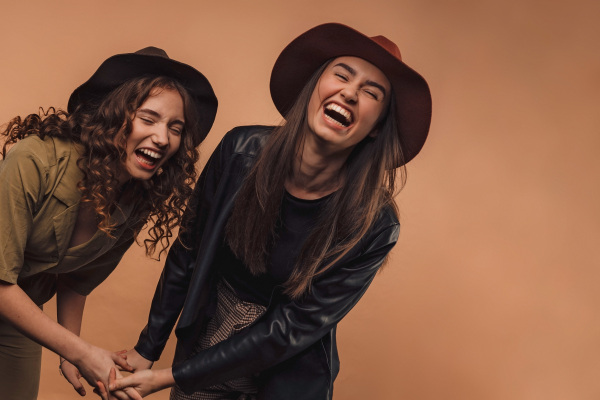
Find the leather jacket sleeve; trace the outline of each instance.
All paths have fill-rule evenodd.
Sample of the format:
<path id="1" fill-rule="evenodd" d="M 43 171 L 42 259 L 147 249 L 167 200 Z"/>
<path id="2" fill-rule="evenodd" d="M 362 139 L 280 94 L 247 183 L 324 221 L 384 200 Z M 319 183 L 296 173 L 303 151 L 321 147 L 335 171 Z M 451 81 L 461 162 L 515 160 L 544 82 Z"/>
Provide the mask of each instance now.
<path id="1" fill-rule="evenodd" d="M 202 237 L 208 214 L 210 201 L 218 185 L 221 173 L 223 146 L 222 142 L 213 153 L 196 184 L 193 195 L 184 217 L 180 234 L 170 250 L 153 298 L 149 315 L 148 323 L 141 333 L 135 348 L 143 357 L 151 361 L 158 361 L 185 302 L 199 249 L 197 245 Z"/>
<path id="2" fill-rule="evenodd" d="M 315 281 L 309 294 L 297 301 L 281 298 L 273 301 L 265 315 L 254 324 L 233 337 L 199 353 L 187 360 L 174 366 L 172 370 L 176 383 L 186 393 L 191 393 L 201 388 L 242 376 L 247 376 L 264 370 L 293 356 L 315 343 L 331 330 L 353 307 L 364 294 L 389 252 L 396 243 L 399 232 L 399 224 L 395 221 L 376 226 L 356 252 L 347 256 Z"/>

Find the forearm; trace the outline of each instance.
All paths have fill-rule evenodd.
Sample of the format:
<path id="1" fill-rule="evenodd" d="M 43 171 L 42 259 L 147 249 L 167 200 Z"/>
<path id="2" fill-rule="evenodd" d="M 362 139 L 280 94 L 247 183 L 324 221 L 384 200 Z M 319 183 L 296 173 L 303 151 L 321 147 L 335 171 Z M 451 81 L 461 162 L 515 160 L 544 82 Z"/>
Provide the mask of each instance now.
<path id="1" fill-rule="evenodd" d="M 77 363 L 82 354 L 89 350 L 89 344 L 80 339 L 77 335 L 54 321 L 45 314 L 23 291 L 18 285 L 0 282 L 0 315 L 17 329 L 30 338 L 72 362 Z"/>
<path id="2" fill-rule="evenodd" d="M 191 272 L 191 267 L 195 258 L 190 252 L 184 249 L 178 240 L 171 248 L 153 298 L 147 324 L 141 333 L 135 348 L 140 355 L 151 361 L 158 360 L 181 311 L 187 295 Z"/>
<path id="3" fill-rule="evenodd" d="M 79 336 L 81 330 L 82 318 L 86 300 L 86 296 L 80 295 L 59 281 L 57 293 L 57 317 L 58 323 L 70 331 Z"/>
<path id="4" fill-rule="evenodd" d="M 57 293 L 57 319 L 59 324 L 73 333 L 78 336 L 80 336 L 83 312 L 85 306 L 86 296 L 83 296 L 75 292 L 67 286 L 62 284 L 59 279 Z M 61 355 L 61 367 L 64 359 Z"/>
<path id="5" fill-rule="evenodd" d="M 155 391 L 162 390 L 171 387 L 175 385 L 175 381 L 172 372 L 172 368 L 166 368 L 168 369 L 163 369 L 155 371 L 154 375 Z"/>

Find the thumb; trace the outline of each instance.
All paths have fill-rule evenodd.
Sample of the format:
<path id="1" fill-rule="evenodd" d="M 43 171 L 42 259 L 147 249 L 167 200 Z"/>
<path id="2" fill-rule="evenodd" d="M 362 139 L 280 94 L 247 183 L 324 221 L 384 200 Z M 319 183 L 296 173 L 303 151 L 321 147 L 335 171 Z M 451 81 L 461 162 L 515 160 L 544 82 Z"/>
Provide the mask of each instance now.
<path id="1" fill-rule="evenodd" d="M 131 386 L 131 384 L 129 381 L 128 376 L 127 378 L 119 377 L 121 379 L 117 379 L 116 371 L 114 367 L 110 369 L 109 376 L 109 382 L 108 380 L 109 386 L 109 390 L 112 391 L 125 388 Z"/>
<path id="2" fill-rule="evenodd" d="M 77 380 L 72 384 L 74 388 L 79 394 L 80 396 L 84 396 L 86 395 L 86 391 L 81 382 Z"/>
<path id="3" fill-rule="evenodd" d="M 77 391 L 80 396 L 86 396 L 86 391 L 80 380 L 82 377 L 78 369 L 74 369 L 74 372 L 72 366 L 69 366 L 68 369 L 66 367 L 64 373 L 67 380 L 73 387 L 75 391 Z"/>

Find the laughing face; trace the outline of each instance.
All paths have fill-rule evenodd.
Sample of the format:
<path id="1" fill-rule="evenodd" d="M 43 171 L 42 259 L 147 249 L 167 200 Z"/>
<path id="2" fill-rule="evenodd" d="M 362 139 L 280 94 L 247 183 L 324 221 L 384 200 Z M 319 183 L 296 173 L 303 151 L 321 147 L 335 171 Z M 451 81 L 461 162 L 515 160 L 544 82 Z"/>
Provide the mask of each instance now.
<path id="1" fill-rule="evenodd" d="M 386 109 L 391 93 L 391 87 L 388 80 L 381 70 L 367 61 L 357 57 L 345 56 L 334 59 L 323 72 L 310 98 L 307 114 L 309 137 L 314 138 L 322 148 L 332 152 L 340 152 L 349 154 L 353 147 L 367 136 L 376 136 L 375 126 Z"/>
<path id="2" fill-rule="evenodd" d="M 130 179 L 149 180 L 167 160 L 176 153 L 179 148 L 184 125 L 184 107 L 182 97 L 176 90 L 164 88 L 155 88 L 144 102 L 136 111 L 132 123 L 132 130 L 126 141 L 126 157 L 123 164 L 127 173 L 122 178 L 123 182 Z"/>

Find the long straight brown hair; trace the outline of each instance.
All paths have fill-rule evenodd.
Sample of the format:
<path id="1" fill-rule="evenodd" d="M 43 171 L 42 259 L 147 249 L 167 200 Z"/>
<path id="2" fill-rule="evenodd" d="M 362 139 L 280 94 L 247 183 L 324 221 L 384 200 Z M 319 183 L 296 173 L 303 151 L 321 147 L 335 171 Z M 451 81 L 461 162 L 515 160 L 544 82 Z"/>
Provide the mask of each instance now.
<path id="1" fill-rule="evenodd" d="M 378 135 L 373 138 L 368 136 L 354 148 L 341 171 L 342 186 L 327 199 L 315 226 L 306 240 L 295 263 L 292 274 L 284 285 L 284 293 L 292 298 L 299 298 L 310 289 L 312 279 L 330 268 L 352 249 L 368 231 L 384 206 L 389 205 L 397 216 L 397 209 L 393 199 L 396 192 L 397 171 L 394 166 L 404 164 L 395 117 L 390 110 L 395 110 L 393 92 L 387 111 L 376 127 Z M 238 193 L 231 216 L 226 227 L 226 240 L 236 256 L 243 261 L 252 274 L 259 275 L 266 272 L 270 251 L 276 239 L 276 231 L 282 199 L 285 192 L 284 183 L 293 173 L 293 161 L 302 152 L 308 103 L 320 76 L 331 60 L 320 67 L 306 84 L 286 117 L 286 123 L 275 128 Z M 400 188 L 404 185 L 406 174 L 404 165 L 400 169 Z"/>

